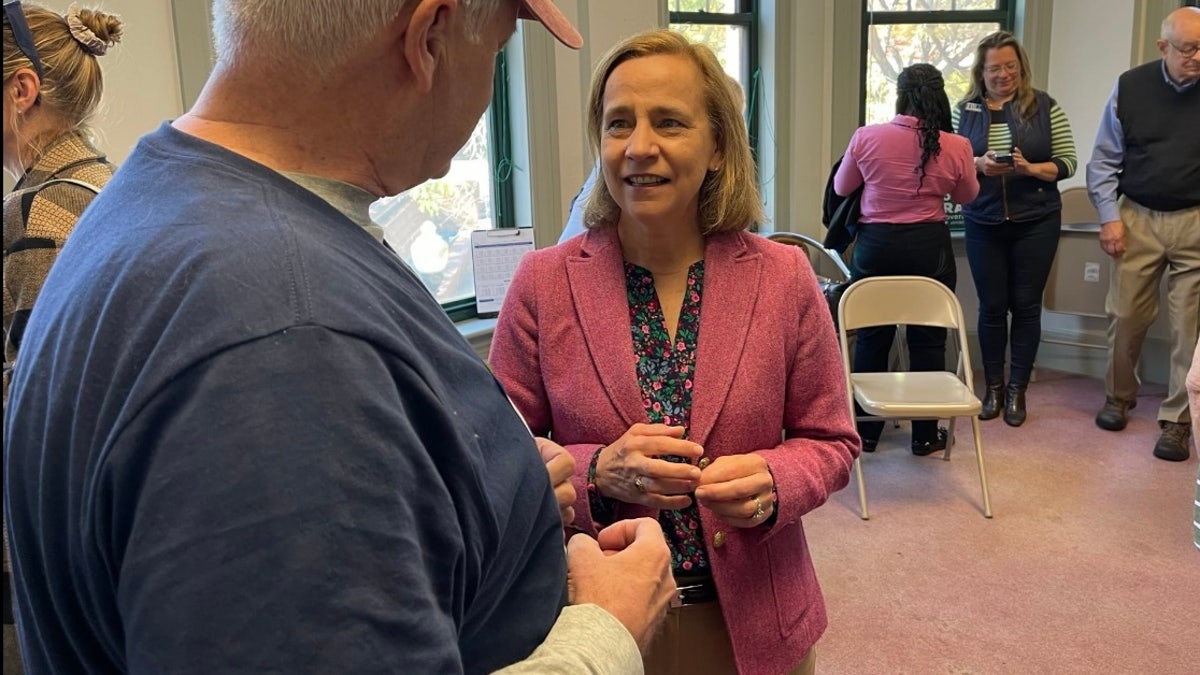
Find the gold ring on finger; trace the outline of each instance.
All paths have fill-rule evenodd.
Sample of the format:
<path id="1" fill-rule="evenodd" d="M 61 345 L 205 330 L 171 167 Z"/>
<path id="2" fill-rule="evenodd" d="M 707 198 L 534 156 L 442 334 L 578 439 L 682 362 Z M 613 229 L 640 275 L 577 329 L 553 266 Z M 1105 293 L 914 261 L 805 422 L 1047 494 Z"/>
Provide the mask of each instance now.
<path id="1" fill-rule="evenodd" d="M 751 518 L 754 520 L 758 520 L 762 518 L 765 514 L 765 510 L 762 502 L 759 496 L 755 495 L 754 498 L 755 507 L 755 511 Z"/>
<path id="2" fill-rule="evenodd" d="M 634 483 L 635 486 L 639 492 L 644 493 L 646 492 L 645 482 L 643 476 L 640 475 L 635 478 Z"/>

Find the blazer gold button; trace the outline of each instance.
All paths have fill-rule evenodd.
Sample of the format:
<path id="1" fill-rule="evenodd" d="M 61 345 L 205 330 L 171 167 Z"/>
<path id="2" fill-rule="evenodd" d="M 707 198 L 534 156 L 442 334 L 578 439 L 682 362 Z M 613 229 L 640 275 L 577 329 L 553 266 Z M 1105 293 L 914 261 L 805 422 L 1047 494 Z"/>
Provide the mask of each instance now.
<path id="1" fill-rule="evenodd" d="M 718 531 L 714 536 L 713 540 L 713 544 L 714 548 L 718 548 L 722 547 L 725 543 L 725 533 L 722 531 Z"/>
<path id="2" fill-rule="evenodd" d="M 711 464 L 711 459 L 707 457 L 702 457 L 698 463 L 698 467 L 702 470 Z"/>

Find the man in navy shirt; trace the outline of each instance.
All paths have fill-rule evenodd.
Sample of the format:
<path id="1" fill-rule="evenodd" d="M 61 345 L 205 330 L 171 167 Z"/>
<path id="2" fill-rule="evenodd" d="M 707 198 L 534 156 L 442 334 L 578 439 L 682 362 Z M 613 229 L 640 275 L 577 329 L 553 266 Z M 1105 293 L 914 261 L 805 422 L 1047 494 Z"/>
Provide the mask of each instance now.
<path id="1" fill-rule="evenodd" d="M 639 653 L 675 591 L 661 532 L 652 520 L 618 523 L 595 540 L 576 535 L 565 550 L 555 490 L 534 441 L 495 380 L 412 272 L 371 233 L 368 205 L 444 173 L 490 100 L 493 59 L 513 33 L 518 14 L 540 20 L 567 46 L 579 47 L 581 38 L 548 0 L 288 0 L 225 0 L 214 3 L 216 68 L 193 110 L 144 137 L 64 247 L 27 329 L 5 419 L 5 470 L 19 635 L 30 672 L 223 673 L 248 672 L 641 672 Z M 554 444 L 541 442 L 556 483 L 564 483 L 564 465 Z"/>

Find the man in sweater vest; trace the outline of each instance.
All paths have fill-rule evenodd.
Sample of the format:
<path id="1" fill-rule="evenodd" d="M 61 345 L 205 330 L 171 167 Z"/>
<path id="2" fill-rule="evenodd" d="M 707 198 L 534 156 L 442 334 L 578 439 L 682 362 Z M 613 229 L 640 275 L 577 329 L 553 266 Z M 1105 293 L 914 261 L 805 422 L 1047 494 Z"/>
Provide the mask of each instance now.
<path id="1" fill-rule="evenodd" d="M 1168 394 L 1157 413 L 1162 433 L 1154 448 L 1155 457 L 1179 462 L 1188 459 L 1191 428 L 1185 381 L 1200 327 L 1200 159 L 1200 90 L 1200 8 L 1184 6 L 1165 18 L 1157 45 L 1163 58 L 1122 73 L 1104 110 L 1087 173 L 1088 191 L 1102 222 L 1100 245 L 1113 259 L 1113 272 L 1107 298 L 1109 357 L 1106 380 L 1106 403 L 1095 419 L 1099 427 L 1117 432 L 1126 426 L 1129 409 L 1135 406 L 1139 382 L 1136 370 L 1146 332 L 1159 312 L 1159 285 L 1164 272 L 1167 276 L 1168 306 L 1172 338 Z"/>

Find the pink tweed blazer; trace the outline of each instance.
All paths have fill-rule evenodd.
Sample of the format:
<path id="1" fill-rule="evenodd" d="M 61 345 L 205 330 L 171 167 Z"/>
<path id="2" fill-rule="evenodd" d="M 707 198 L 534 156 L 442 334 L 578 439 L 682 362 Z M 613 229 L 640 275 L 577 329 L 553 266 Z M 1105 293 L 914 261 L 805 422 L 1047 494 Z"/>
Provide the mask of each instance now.
<path id="1" fill-rule="evenodd" d="M 705 248 L 705 273 L 689 438 L 705 447 L 706 458 L 753 452 L 765 457 L 776 482 L 779 499 L 775 524 L 751 529 L 733 528 L 700 507 L 706 547 L 740 673 L 752 675 L 777 675 L 796 665 L 819 638 L 826 625 L 826 613 L 800 519 L 846 485 L 861 444 L 849 415 L 838 345 L 828 306 L 819 292 L 812 269 L 799 248 L 777 244 L 755 234 L 738 232 L 710 235 Z M 589 231 L 562 244 L 527 254 L 519 265 L 498 320 L 490 352 L 490 365 L 535 434 L 548 436 L 571 451 L 576 460 L 576 528 L 595 534 L 598 525 L 592 519 L 585 482 L 594 450 L 619 438 L 634 423 L 648 421 L 636 377 L 622 254 L 615 228 Z M 657 516 L 657 512 L 637 505 L 619 504 L 618 517 Z"/>

